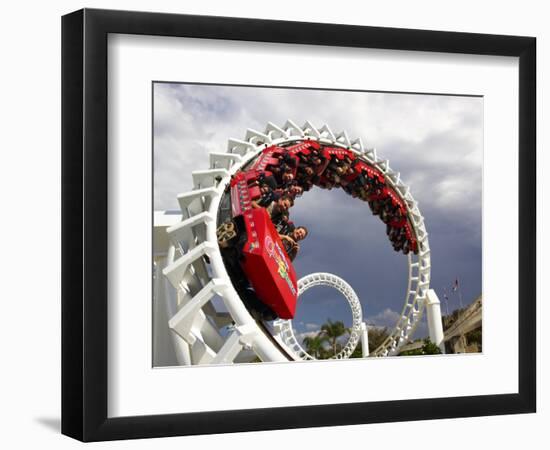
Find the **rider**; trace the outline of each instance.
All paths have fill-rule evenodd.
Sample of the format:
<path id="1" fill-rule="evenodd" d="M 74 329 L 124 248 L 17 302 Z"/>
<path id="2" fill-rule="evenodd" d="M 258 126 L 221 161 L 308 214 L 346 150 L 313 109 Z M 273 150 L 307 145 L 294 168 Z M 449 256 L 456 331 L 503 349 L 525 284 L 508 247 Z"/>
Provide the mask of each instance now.
<path id="1" fill-rule="evenodd" d="M 273 222 L 277 222 L 280 216 L 289 210 L 289 208 L 293 206 L 294 202 L 293 198 L 289 194 L 284 194 L 277 200 L 272 202 L 266 209 L 270 216 Z"/>
<path id="2" fill-rule="evenodd" d="M 269 206 L 272 202 L 277 201 L 281 196 L 281 194 L 277 192 L 277 182 L 273 176 L 265 176 L 258 179 L 260 190 L 261 195 L 260 199 L 252 201 L 252 206 L 255 208 L 265 207 Z"/>
<path id="3" fill-rule="evenodd" d="M 298 242 L 306 238 L 308 234 L 308 229 L 304 226 L 298 226 L 288 235 L 280 235 L 281 241 L 283 245 L 285 250 L 291 261 L 294 260 L 300 248 Z"/>

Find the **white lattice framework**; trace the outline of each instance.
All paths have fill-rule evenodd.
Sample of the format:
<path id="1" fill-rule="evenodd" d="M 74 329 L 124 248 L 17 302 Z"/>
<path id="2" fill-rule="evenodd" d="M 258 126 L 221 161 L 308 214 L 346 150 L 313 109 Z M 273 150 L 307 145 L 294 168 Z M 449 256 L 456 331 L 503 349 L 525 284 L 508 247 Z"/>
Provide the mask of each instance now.
<path id="1" fill-rule="evenodd" d="M 334 288 L 340 292 L 346 299 L 350 307 L 352 314 L 352 325 L 349 331 L 349 337 L 345 346 L 339 353 L 332 357 L 334 359 L 342 359 L 349 358 L 357 346 L 361 337 L 362 329 L 362 310 L 360 302 L 355 292 L 347 282 L 333 274 L 327 273 L 314 273 L 301 278 L 298 283 L 298 296 L 302 295 L 309 289 L 316 286 L 326 286 Z M 280 336 L 284 343 L 302 360 L 312 360 L 316 359 L 305 350 L 295 336 L 291 320 L 278 320 L 276 323 L 280 330 Z"/>
<path id="2" fill-rule="evenodd" d="M 309 139 L 325 144 L 351 150 L 359 158 L 383 172 L 388 183 L 404 201 L 419 247 L 419 255 L 408 254 L 408 286 L 401 315 L 389 337 L 370 356 L 394 355 L 413 333 L 422 316 L 430 280 L 430 250 L 424 220 L 408 186 L 403 183 L 399 173 L 390 168 L 389 161 L 380 158 L 375 149 L 364 148 L 360 138 L 350 139 L 345 131 L 336 134 L 326 125 L 318 129 L 308 121 L 301 127 L 289 120 L 281 127 L 269 122 L 263 133 L 249 128 L 243 140 L 229 139 L 226 153 L 210 153 L 210 168 L 192 172 L 193 190 L 177 195 L 182 214 L 182 221 L 167 229 L 171 242 L 162 273 L 177 291 L 176 312 L 169 320 L 169 327 L 175 334 L 178 361 L 182 364 L 211 364 L 253 360 L 256 356 L 263 361 L 299 360 L 300 356 L 274 335 L 275 331 L 256 321 L 248 311 L 234 288 L 225 268 L 217 243 L 216 232 L 218 211 L 223 193 L 233 174 L 258 156 L 263 149 L 269 146 Z M 221 297 L 225 311 L 218 311 L 212 299 Z M 229 323 L 230 332 L 222 331 Z"/>

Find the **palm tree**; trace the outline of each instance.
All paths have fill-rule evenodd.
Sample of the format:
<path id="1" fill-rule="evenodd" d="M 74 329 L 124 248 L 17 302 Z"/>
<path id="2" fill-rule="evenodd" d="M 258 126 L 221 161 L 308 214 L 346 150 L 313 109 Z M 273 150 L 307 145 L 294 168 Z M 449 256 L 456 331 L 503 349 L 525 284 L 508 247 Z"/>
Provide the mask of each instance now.
<path id="1" fill-rule="evenodd" d="M 320 359 L 322 353 L 324 349 L 324 345 L 326 341 L 326 336 L 319 333 L 315 334 L 317 335 L 311 336 L 307 336 L 303 338 L 303 343 L 306 347 L 306 351 L 312 356 L 317 359 Z"/>
<path id="2" fill-rule="evenodd" d="M 337 355 L 337 347 L 338 339 L 349 331 L 345 326 L 342 321 L 337 321 L 333 322 L 332 320 L 328 319 L 326 320 L 328 321 L 321 326 L 321 334 L 325 336 L 330 342 L 332 348 L 333 356 Z"/>
<path id="3" fill-rule="evenodd" d="M 370 324 L 368 328 L 368 333 L 369 353 L 373 352 L 376 349 L 384 342 L 389 335 L 389 331 L 388 331 L 387 327 L 381 327 Z"/>

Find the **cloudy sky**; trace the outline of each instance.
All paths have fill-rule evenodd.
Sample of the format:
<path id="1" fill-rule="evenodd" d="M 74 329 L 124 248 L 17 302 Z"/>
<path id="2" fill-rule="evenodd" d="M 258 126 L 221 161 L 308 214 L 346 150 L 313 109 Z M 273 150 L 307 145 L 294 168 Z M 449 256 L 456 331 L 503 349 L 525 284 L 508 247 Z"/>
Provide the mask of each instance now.
<path id="1" fill-rule="evenodd" d="M 326 123 L 335 132 L 346 130 L 350 137 L 361 137 L 366 146 L 376 148 L 379 156 L 390 161 L 391 167 L 401 173 L 401 179 L 408 184 L 425 218 L 432 255 L 432 287 L 440 296 L 443 314 L 448 307 L 443 299 L 443 288 L 449 289 L 455 279 L 459 279 L 464 305 L 481 295 L 481 225 L 483 130 L 483 99 L 478 97 L 335 91 L 154 83 L 154 209 L 159 210 L 178 210 L 176 195 L 192 188 L 191 171 L 208 168 L 208 153 L 225 151 L 228 137 L 243 138 L 247 127 L 263 131 L 268 121 L 281 125 L 289 118 L 301 125 L 307 120 L 319 127 Z M 299 278 L 316 271 L 331 272 L 345 279 L 356 291 L 362 303 L 364 316 L 370 324 L 393 327 L 403 306 L 407 279 L 407 257 L 393 251 L 385 233 L 385 225 L 371 214 L 367 204 L 350 197 L 340 190 L 327 191 L 315 188 L 297 201 L 291 212 L 292 221 L 309 227 L 310 233 L 294 263 Z M 344 299 L 329 288 L 314 288 L 300 298 L 294 325 L 299 333 L 314 332 L 327 317 L 351 325 L 351 313 Z M 458 296 L 450 293 L 448 306 L 451 311 L 460 305 Z M 427 333 L 423 323 L 415 337 L 421 337 Z"/>

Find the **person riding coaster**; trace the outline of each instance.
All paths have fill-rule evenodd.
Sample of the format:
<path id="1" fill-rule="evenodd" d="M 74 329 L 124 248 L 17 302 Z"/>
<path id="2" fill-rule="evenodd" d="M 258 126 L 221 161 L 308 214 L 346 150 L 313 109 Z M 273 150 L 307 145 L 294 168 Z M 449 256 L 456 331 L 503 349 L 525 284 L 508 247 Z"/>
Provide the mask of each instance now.
<path id="1" fill-rule="evenodd" d="M 292 262 L 294 260 L 300 248 L 298 242 L 304 239 L 308 236 L 308 229 L 304 226 L 300 226 L 294 228 L 288 235 L 280 234 L 281 240 L 283 244 L 284 248 L 286 252 L 289 256 Z"/>

